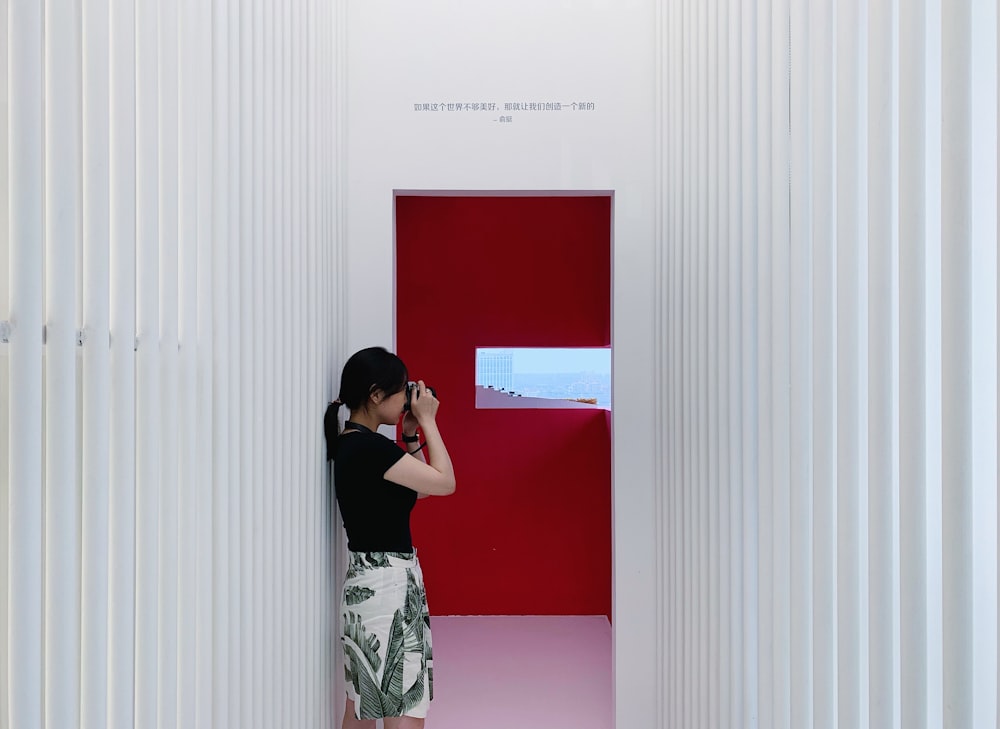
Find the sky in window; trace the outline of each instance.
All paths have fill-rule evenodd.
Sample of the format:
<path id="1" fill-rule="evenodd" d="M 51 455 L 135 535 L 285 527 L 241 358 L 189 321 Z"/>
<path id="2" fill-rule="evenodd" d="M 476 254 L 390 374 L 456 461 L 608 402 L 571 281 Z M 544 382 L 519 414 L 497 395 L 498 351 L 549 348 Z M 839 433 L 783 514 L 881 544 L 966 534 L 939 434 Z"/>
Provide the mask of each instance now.
<path id="1" fill-rule="evenodd" d="M 512 355 L 512 367 L 515 374 L 523 373 L 544 374 L 588 372 L 611 375 L 611 348 L 480 348 L 478 352 L 489 353 L 508 353 Z"/>

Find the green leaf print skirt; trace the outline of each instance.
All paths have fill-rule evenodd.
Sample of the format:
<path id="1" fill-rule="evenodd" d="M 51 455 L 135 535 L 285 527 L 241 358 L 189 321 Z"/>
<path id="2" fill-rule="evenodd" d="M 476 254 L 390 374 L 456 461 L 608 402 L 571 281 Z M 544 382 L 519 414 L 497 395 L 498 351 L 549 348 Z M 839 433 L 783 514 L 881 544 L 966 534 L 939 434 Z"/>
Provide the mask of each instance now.
<path id="1" fill-rule="evenodd" d="M 343 621 L 342 642 L 345 654 L 345 668 L 348 697 L 354 701 L 356 718 L 365 719 L 405 715 L 424 719 L 433 694 L 433 684 L 430 622 L 422 573 L 415 552 L 411 553 L 385 552 L 350 552 L 341 606 Z"/>

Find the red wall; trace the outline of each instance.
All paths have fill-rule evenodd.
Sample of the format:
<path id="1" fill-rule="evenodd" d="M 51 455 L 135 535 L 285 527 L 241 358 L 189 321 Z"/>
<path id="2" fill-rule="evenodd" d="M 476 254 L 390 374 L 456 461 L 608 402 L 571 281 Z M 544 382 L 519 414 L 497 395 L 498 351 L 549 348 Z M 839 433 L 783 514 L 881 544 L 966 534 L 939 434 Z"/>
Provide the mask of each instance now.
<path id="1" fill-rule="evenodd" d="M 611 455 L 609 418 L 604 410 L 476 410 L 475 405 L 475 352 L 477 347 L 610 346 L 610 273 L 611 197 L 396 197 L 397 348 L 413 379 L 424 379 L 437 390 L 442 403 L 438 420 L 455 465 L 458 485 L 454 496 L 419 500 L 413 514 L 413 531 L 426 579 L 431 608 L 434 614 L 611 615 Z"/>

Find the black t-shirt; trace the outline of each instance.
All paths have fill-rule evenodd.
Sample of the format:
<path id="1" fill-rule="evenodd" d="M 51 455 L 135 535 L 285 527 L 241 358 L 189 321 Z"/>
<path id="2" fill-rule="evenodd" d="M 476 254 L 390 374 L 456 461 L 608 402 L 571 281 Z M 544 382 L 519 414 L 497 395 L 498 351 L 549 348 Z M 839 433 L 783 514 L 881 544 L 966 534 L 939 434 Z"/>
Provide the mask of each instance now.
<path id="1" fill-rule="evenodd" d="M 348 546 L 351 551 L 385 551 L 408 552 L 413 551 L 409 520 L 409 516 L 418 496 L 416 491 L 383 479 L 385 472 L 405 455 L 405 451 L 392 441 L 381 434 L 368 432 L 349 432 L 340 436 L 337 443 L 334 471 L 336 496 L 348 538 Z"/>

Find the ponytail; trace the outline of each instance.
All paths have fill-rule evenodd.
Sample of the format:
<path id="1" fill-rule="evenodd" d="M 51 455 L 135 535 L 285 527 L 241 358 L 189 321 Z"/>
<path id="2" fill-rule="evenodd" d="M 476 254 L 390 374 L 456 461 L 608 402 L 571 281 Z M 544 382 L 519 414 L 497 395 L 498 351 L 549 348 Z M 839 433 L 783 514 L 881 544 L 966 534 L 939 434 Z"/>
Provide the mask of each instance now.
<path id="1" fill-rule="evenodd" d="M 334 460 L 337 440 L 339 433 L 339 424 L 338 413 L 340 408 L 343 403 L 338 399 L 330 403 L 326 411 L 324 418 L 324 428 L 327 446 L 327 461 Z"/>

